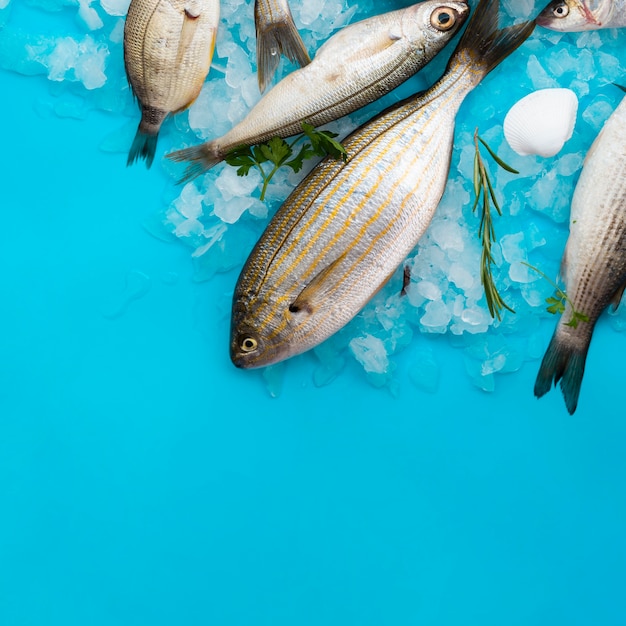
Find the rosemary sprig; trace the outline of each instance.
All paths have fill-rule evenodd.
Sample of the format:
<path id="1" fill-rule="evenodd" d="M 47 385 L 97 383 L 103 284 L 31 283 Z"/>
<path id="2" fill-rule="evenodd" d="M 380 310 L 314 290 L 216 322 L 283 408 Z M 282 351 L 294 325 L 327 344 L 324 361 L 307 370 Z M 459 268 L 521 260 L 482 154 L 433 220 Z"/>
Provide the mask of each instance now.
<path id="1" fill-rule="evenodd" d="M 490 155 L 499 166 L 512 173 L 520 173 L 504 162 L 478 134 L 478 127 L 474 134 L 475 153 L 474 160 L 474 172 L 473 176 L 475 199 L 471 212 L 475 212 L 480 203 L 482 208 L 478 234 L 482 244 L 481 263 L 481 281 L 485 294 L 487 305 L 491 316 L 501 320 L 501 311 L 505 309 L 515 314 L 513 309 L 504 302 L 494 282 L 492 267 L 494 261 L 491 246 L 496 240 L 495 230 L 492 217 L 490 204 L 493 203 L 498 215 L 503 215 L 480 151 L 479 143 L 485 147 Z"/>
<path id="2" fill-rule="evenodd" d="M 564 314 L 566 303 L 569 304 L 572 311 L 572 317 L 566 325 L 577 329 L 579 322 L 589 322 L 589 317 L 585 314 L 576 310 L 571 300 L 565 291 L 561 288 L 543 272 L 534 266 L 526 262 L 522 261 L 522 263 L 543 277 L 555 290 L 555 295 L 545 299 L 548 305 L 547 311 L 552 314 Z"/>
<path id="3" fill-rule="evenodd" d="M 261 201 L 264 200 L 268 184 L 279 169 L 284 166 L 288 167 L 296 173 L 302 169 L 304 161 L 314 156 L 330 156 L 337 159 L 347 160 L 347 153 L 342 144 L 334 139 L 337 135 L 329 131 L 315 129 L 311 124 L 302 123 L 303 132 L 290 142 L 278 137 L 274 137 L 264 143 L 253 146 L 243 146 L 233 149 L 226 155 L 225 159 L 228 164 L 237 168 L 237 176 L 246 176 L 253 167 L 259 170 L 263 181 L 260 196 Z M 305 143 L 301 145 L 299 151 L 295 152 L 296 143 L 306 139 Z"/>

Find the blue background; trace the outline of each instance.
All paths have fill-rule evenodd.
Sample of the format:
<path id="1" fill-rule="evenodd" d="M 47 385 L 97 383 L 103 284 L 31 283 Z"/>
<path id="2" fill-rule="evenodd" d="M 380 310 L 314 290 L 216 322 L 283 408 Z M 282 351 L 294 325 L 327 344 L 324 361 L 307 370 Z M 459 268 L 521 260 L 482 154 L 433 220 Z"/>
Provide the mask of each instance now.
<path id="1" fill-rule="evenodd" d="M 439 340 L 436 357 L 444 366 L 436 394 L 421 393 L 407 379 L 410 348 L 398 356 L 398 394 L 369 386 L 355 365 L 323 389 L 312 385 L 309 355 L 291 362 L 279 398 L 270 398 L 261 375 L 232 368 L 227 355 L 228 307 L 237 270 L 194 284 L 187 251 L 152 238 L 141 226 L 160 203 L 167 180 L 156 171 L 124 167 L 124 158 L 97 150 L 102 138 L 120 127 L 115 116 L 93 111 L 82 121 L 35 114 L 47 88 L 45 78 L 27 78 L 1 70 L 3 120 L 0 254 L 3 298 L 0 373 L 0 623 L 4 626 L 49 625 L 237 625 L 350 624 L 381 626 L 464 624 L 499 625 L 626 624 L 626 497 L 626 422 L 622 405 L 624 337 L 600 323 L 590 352 L 580 409 L 570 418 L 557 391 L 538 401 L 531 394 L 538 362 L 528 363 L 517 373 L 500 377 L 494 394 L 478 392 L 465 374 L 461 352 Z M 554 326 L 545 324 L 546 344 Z"/>

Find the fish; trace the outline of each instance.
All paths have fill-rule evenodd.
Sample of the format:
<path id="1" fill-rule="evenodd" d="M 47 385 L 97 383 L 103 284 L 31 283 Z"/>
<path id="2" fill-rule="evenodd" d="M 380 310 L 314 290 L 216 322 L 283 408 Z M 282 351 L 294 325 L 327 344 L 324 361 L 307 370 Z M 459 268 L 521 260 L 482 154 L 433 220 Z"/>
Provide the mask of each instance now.
<path id="1" fill-rule="evenodd" d="M 305 45 L 295 25 L 287 0 L 255 0 L 254 12 L 256 35 L 257 73 L 259 88 L 262 94 L 272 80 L 278 66 L 281 54 L 302 66 L 307 65 L 311 60 Z"/>
<path id="2" fill-rule="evenodd" d="M 540 366 L 534 389 L 535 396 L 541 397 L 559 382 L 568 412 L 572 415 L 577 408 L 586 360 L 595 325 L 602 312 L 612 303 L 617 309 L 626 285 L 626 96 L 607 120 L 588 152 L 572 198 L 569 232 L 562 263 L 561 272 L 567 296 L 565 307 Z"/>
<path id="3" fill-rule="evenodd" d="M 167 116 L 186 109 L 197 98 L 210 69 L 219 19 L 219 0 L 131 0 L 125 23 L 123 44 L 125 69 L 131 89 L 140 106 L 141 119 L 127 159 L 127 166 L 140 159 L 145 159 L 148 169 L 153 163 L 160 127 Z"/>
<path id="4" fill-rule="evenodd" d="M 482 79 L 532 33 L 534 20 L 498 29 L 499 0 L 481 0 L 443 75 L 431 88 L 393 105 L 353 132 L 343 143 L 348 155 L 347 163 L 330 158 L 323 159 L 293 191 L 275 214 L 244 264 L 234 290 L 231 316 L 230 357 L 235 366 L 242 368 L 269 366 L 315 347 L 349 322 L 387 281 L 413 249 L 428 226 L 444 192 L 450 166 L 456 115 L 463 101 Z"/>
<path id="5" fill-rule="evenodd" d="M 171 161 L 190 162 L 180 182 L 189 181 L 222 161 L 229 152 L 236 148 L 260 144 L 276 136 L 284 138 L 302 133 L 302 122 L 318 127 L 354 111 L 384 95 L 423 68 L 453 37 L 469 15 L 469 7 L 466 1 L 427 0 L 414 5 L 357 22 L 342 29 L 323 44 L 310 64 L 289 74 L 261 98 L 244 119 L 223 136 L 205 143 L 168 154 Z"/>
<path id="6" fill-rule="evenodd" d="M 557 31 L 566 32 L 577 32 L 607 28 L 615 28 L 626 27 L 626 0 L 552 0 L 537 18 L 537 24 L 543 27 Z"/>

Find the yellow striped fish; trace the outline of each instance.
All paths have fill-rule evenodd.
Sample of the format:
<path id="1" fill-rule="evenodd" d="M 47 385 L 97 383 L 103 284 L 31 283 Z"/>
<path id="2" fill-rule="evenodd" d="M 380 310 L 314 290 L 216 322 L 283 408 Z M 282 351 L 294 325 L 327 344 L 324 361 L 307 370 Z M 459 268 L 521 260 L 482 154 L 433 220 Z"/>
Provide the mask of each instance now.
<path id="1" fill-rule="evenodd" d="M 249 368 L 269 365 L 314 347 L 348 323 L 383 285 L 416 244 L 427 227 L 442 196 L 449 170 L 456 115 L 465 96 L 496 66 L 532 33 L 534 21 L 498 30 L 499 0 L 481 0 L 441 79 L 433 87 L 390 108 L 352 133 L 344 143 L 349 158 L 346 163 L 326 158 L 293 191 L 268 226 L 244 266 L 234 292 L 231 325 L 231 358 L 235 366 Z"/>

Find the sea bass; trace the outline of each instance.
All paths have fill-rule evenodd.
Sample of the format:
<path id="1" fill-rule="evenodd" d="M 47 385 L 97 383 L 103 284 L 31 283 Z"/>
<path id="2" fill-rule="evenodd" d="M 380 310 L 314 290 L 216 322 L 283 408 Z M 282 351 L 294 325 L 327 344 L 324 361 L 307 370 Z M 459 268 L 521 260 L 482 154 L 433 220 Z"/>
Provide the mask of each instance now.
<path id="1" fill-rule="evenodd" d="M 406 8 L 370 18 L 345 27 L 324 43 L 310 64 L 287 75 L 260 100 L 242 121 L 222 137 L 197 146 L 172 153 L 168 157 L 176 161 L 191 161 L 182 180 L 189 180 L 217 164 L 234 148 L 261 143 L 275 136 L 288 137 L 302 132 L 302 121 L 317 127 L 348 114 L 386 94 L 425 66 L 454 36 L 469 14 L 469 7 L 465 1 L 428 0 Z"/>
<path id="2" fill-rule="evenodd" d="M 385 283 L 418 242 L 427 227 L 444 192 L 450 164 L 456 115 L 466 95 L 495 67 L 532 33 L 534 21 L 498 30 L 499 0 L 481 0 L 441 79 L 430 89 L 398 103 L 352 133 L 344 142 L 349 157 L 346 163 L 326 158 L 293 191 L 271 221 L 249 257 L 238 280 L 233 297 L 230 354 L 235 366 L 247 368 L 269 365 L 312 348 L 347 324 Z"/>
<path id="3" fill-rule="evenodd" d="M 186 108 L 197 98 L 210 68 L 219 18 L 219 0 L 132 0 L 126 18 L 124 33 L 124 62 L 129 83 L 141 107 L 141 121 L 128 157 L 127 166 L 140 158 L 145 159 L 148 167 L 152 164 L 156 148 L 159 129 L 168 114 L 178 112 Z"/>
<path id="4" fill-rule="evenodd" d="M 602 311 L 612 302 L 618 307 L 626 282 L 626 97 L 605 124 L 588 153 L 572 199 L 569 237 L 566 245 L 561 272 L 568 298 L 567 304 L 541 364 L 534 390 L 536 397 L 542 397 L 559 379 L 568 411 L 572 415 L 576 409 L 588 350 L 595 324 Z M 575 314 L 586 316 L 588 321 L 575 321 Z"/>
<path id="5" fill-rule="evenodd" d="M 613 28 L 626 27 L 626 0 L 553 0 L 540 14 L 537 18 L 537 24 L 556 31 L 569 32 L 576 32 L 606 28 Z"/>
<path id="6" fill-rule="evenodd" d="M 255 0 L 254 14 L 255 18 L 257 62 L 257 73 L 260 92 L 263 92 L 271 81 L 278 66 L 281 52 L 292 61 L 304 66 L 310 62 L 310 57 L 295 25 L 287 0 Z"/>

